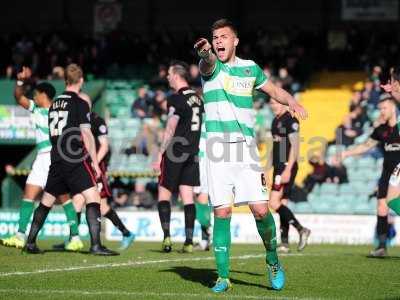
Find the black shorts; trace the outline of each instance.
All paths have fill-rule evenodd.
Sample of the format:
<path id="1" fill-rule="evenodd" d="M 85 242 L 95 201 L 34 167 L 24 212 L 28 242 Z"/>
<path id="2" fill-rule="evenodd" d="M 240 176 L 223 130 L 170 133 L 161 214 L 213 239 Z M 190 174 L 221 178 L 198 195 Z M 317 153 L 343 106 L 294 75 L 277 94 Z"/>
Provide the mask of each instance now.
<path id="1" fill-rule="evenodd" d="M 101 198 L 107 198 L 111 197 L 111 193 L 108 181 L 107 170 L 107 164 L 103 161 L 101 162 L 100 162 L 99 166 L 102 172 L 99 181 L 101 183 L 101 187 L 99 184 L 98 186 Z"/>
<path id="2" fill-rule="evenodd" d="M 274 166 L 273 179 L 272 190 L 275 191 L 279 191 L 283 189 L 283 192 L 282 199 L 289 199 L 291 191 L 295 182 L 295 180 L 298 170 L 298 165 L 297 163 L 293 165 L 291 172 L 291 176 L 289 182 L 285 184 L 276 185 L 275 182 L 276 176 L 281 175 L 286 167 L 287 166 L 283 163 L 276 166 Z"/>
<path id="3" fill-rule="evenodd" d="M 56 197 L 63 194 L 69 193 L 71 197 L 88 189 L 92 187 L 96 186 L 96 178 L 95 173 L 88 161 L 84 161 L 76 164 L 66 164 L 62 162 L 51 163 L 49 171 L 46 185 L 44 191 Z"/>
<path id="4" fill-rule="evenodd" d="M 180 185 L 196 186 L 200 186 L 200 182 L 199 165 L 197 155 L 190 154 L 187 159 L 181 162 L 174 162 L 164 153 L 161 163 L 160 167 L 161 171 L 159 178 L 159 185 L 167 189 L 172 193 L 177 192 Z M 178 154 L 177 157 L 181 157 Z"/>
<path id="5" fill-rule="evenodd" d="M 392 174 L 397 165 L 397 163 L 384 163 L 381 176 L 379 180 L 378 185 L 377 199 L 379 199 L 386 198 L 389 184 L 389 181 Z"/>

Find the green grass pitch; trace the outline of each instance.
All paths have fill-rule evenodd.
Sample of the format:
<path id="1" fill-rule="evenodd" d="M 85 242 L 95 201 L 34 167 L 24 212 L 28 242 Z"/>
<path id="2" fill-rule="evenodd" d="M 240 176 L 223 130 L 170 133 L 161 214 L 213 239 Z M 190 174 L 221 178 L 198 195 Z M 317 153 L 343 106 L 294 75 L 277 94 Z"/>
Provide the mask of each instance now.
<path id="1" fill-rule="evenodd" d="M 181 248 L 181 244 L 175 244 L 173 252 L 166 254 L 160 252 L 160 243 L 137 243 L 116 257 L 96 257 L 81 253 L 48 252 L 43 255 L 22 255 L 19 249 L 0 247 L 0 299 L 166 299 L 325 299 L 400 299 L 400 251 L 399 247 L 390 249 L 390 257 L 383 259 L 374 259 L 365 257 L 371 247 L 367 246 L 316 245 L 309 246 L 302 254 L 294 251 L 290 254 L 281 256 L 287 277 L 287 285 L 283 291 L 270 291 L 265 272 L 264 253 L 262 245 L 232 245 L 231 278 L 233 289 L 222 295 L 214 295 L 208 290 L 216 279 L 213 252 L 196 252 L 192 254 L 181 254 L 176 251 Z M 38 243 L 43 250 L 51 248 L 51 241 L 43 241 Z M 118 248 L 118 243 L 107 243 L 112 248 Z"/>

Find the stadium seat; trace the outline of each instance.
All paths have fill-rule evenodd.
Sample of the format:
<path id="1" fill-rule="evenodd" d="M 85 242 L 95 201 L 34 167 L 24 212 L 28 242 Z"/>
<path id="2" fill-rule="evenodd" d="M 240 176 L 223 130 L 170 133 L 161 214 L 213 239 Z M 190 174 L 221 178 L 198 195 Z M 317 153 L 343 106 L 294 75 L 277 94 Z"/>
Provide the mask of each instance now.
<path id="1" fill-rule="evenodd" d="M 320 194 L 325 195 L 333 194 L 337 194 L 338 190 L 338 185 L 333 183 L 324 183 L 321 185 Z"/>

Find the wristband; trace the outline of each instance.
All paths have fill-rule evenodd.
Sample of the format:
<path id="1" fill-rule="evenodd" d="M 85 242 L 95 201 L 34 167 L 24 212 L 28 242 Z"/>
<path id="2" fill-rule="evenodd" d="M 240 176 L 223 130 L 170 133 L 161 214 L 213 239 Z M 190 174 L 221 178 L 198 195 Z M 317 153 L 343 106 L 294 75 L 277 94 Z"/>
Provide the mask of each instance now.
<path id="1" fill-rule="evenodd" d="M 210 49 L 206 51 L 199 51 L 198 54 L 200 58 L 205 59 L 209 57 L 211 53 L 211 49 Z"/>
<path id="2" fill-rule="evenodd" d="M 17 80 L 16 85 L 20 87 L 22 87 L 24 84 L 25 83 L 21 80 Z"/>

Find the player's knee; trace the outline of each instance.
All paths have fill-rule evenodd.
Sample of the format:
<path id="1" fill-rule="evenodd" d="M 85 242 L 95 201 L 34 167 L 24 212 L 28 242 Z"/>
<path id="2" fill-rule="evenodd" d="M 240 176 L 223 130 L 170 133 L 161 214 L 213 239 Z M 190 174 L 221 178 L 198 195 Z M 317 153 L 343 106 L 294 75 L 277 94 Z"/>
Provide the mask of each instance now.
<path id="1" fill-rule="evenodd" d="M 216 217 L 223 218 L 227 218 L 231 217 L 232 211 L 233 210 L 229 207 L 225 207 L 223 208 L 218 208 L 214 209 L 214 214 Z"/>

